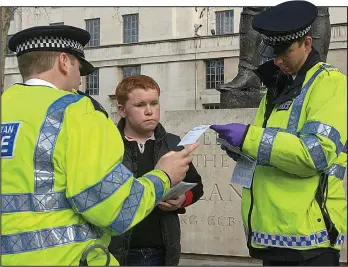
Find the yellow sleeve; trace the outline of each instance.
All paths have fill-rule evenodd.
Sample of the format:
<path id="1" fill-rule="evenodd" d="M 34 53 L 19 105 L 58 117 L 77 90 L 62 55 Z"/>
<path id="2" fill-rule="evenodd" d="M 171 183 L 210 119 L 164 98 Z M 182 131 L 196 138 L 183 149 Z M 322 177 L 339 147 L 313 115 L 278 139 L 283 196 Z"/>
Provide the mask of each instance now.
<path id="1" fill-rule="evenodd" d="M 278 168 L 286 172 L 294 174 L 303 177 L 307 177 L 312 176 L 329 168 L 342 151 L 347 139 L 347 79 L 345 75 L 336 71 L 331 71 L 327 74 L 325 69 L 323 75 L 318 77 L 310 94 L 307 106 L 303 107 L 301 112 L 306 112 L 306 120 L 303 125 L 298 134 L 289 133 L 270 128 L 262 128 L 258 126 L 250 126 L 247 136 L 243 145 L 243 151 L 258 159 L 261 164 L 265 163 Z M 267 154 L 266 162 L 262 162 Z"/>
<path id="2" fill-rule="evenodd" d="M 74 107 L 69 111 L 64 121 L 68 136 L 66 163 L 67 181 L 67 197 L 76 212 L 81 214 L 85 219 L 93 224 L 106 230 L 112 235 L 116 235 L 126 231 L 134 226 L 146 217 L 170 187 L 170 181 L 167 175 L 161 170 L 153 170 L 137 180 L 132 174 L 122 163 L 124 150 L 123 141 L 114 123 L 101 112 L 90 108 L 91 104 L 87 102 L 87 110 L 83 115 L 74 116 Z M 85 110 L 83 102 L 91 100 L 84 98 L 81 102 L 75 103 L 75 110 Z"/>

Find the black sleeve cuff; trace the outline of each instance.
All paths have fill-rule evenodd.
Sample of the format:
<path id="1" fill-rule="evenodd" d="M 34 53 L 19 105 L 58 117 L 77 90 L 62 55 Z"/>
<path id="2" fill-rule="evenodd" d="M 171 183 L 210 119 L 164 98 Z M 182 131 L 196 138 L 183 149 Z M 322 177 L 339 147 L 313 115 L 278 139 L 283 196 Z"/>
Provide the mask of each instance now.
<path id="1" fill-rule="evenodd" d="M 245 130 L 244 134 L 243 139 L 239 147 L 242 152 L 242 148 L 247 134 L 250 126 L 250 124 L 248 124 Z"/>
<path id="2" fill-rule="evenodd" d="M 166 172 L 163 170 L 162 170 L 166 175 L 168 178 L 170 182 L 170 187 L 172 187 L 172 182 L 170 177 L 167 172 Z"/>

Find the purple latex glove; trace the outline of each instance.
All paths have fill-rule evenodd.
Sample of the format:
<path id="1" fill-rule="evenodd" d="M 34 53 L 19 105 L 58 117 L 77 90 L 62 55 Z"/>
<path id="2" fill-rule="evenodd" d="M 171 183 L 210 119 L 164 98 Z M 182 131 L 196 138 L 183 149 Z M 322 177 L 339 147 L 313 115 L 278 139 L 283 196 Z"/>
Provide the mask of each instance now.
<path id="1" fill-rule="evenodd" d="M 240 157 L 240 155 L 229 150 L 225 147 L 226 146 L 221 145 L 221 149 L 225 151 L 227 155 L 235 161 L 237 161 Z"/>
<path id="2" fill-rule="evenodd" d="M 242 124 L 238 123 L 229 123 L 231 124 L 221 125 L 211 125 L 210 128 L 217 132 L 221 138 L 225 139 L 227 142 L 233 146 L 241 148 L 243 144 L 246 135 L 249 127 L 249 125 Z"/>

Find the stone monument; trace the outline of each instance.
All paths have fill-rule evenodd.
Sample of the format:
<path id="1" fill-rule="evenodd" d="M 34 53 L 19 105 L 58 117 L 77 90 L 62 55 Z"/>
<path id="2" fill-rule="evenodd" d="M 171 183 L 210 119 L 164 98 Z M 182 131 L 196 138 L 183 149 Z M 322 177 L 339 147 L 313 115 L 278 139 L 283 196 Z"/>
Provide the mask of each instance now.
<path id="1" fill-rule="evenodd" d="M 217 86 L 217 90 L 220 91 L 220 104 L 222 109 L 235 108 L 257 108 L 263 95 L 260 89 L 261 85 L 260 81 L 253 71 L 263 62 L 259 54 L 259 49 L 261 41 L 261 36 L 259 33 L 252 29 L 252 20 L 254 16 L 265 10 L 268 7 L 244 7 L 241 13 L 240 26 L 240 33 L 239 37 L 240 47 L 240 53 L 238 69 L 238 74 L 233 80 L 225 84 L 221 84 Z M 329 16 L 329 7 L 318 7 L 318 16 L 312 26 L 311 33 L 313 40 L 313 45 L 318 51 L 323 61 L 326 61 L 327 54 L 329 49 L 331 34 L 331 28 Z"/>

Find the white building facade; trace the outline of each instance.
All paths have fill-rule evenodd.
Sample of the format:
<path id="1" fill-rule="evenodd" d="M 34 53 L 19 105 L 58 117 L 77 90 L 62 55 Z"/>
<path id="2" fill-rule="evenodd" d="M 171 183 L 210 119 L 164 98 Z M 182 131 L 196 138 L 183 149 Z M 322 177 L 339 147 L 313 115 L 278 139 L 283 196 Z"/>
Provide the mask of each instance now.
<path id="1" fill-rule="evenodd" d="M 220 100 L 219 92 L 215 90 L 216 84 L 230 81 L 237 75 L 239 50 L 239 23 L 242 7 L 212 7 L 208 8 L 198 7 L 119 7 L 70 7 L 36 8 L 18 8 L 14 13 L 9 32 L 9 37 L 20 30 L 35 26 L 54 24 L 62 24 L 76 26 L 88 30 L 91 35 L 91 41 L 85 51 L 86 57 L 97 69 L 95 73 L 82 79 L 81 90 L 86 91 L 101 103 L 115 121 L 117 120 L 116 103 L 113 97 L 117 84 L 125 76 L 137 73 L 149 75 L 157 81 L 161 88 L 161 102 L 162 116 L 166 110 L 198 110 L 206 108 L 218 108 Z M 347 74 L 347 7 L 334 7 L 330 8 L 331 40 L 327 61 L 336 66 L 343 72 Z M 5 67 L 5 88 L 16 82 L 21 82 L 16 57 L 8 52 Z"/>

